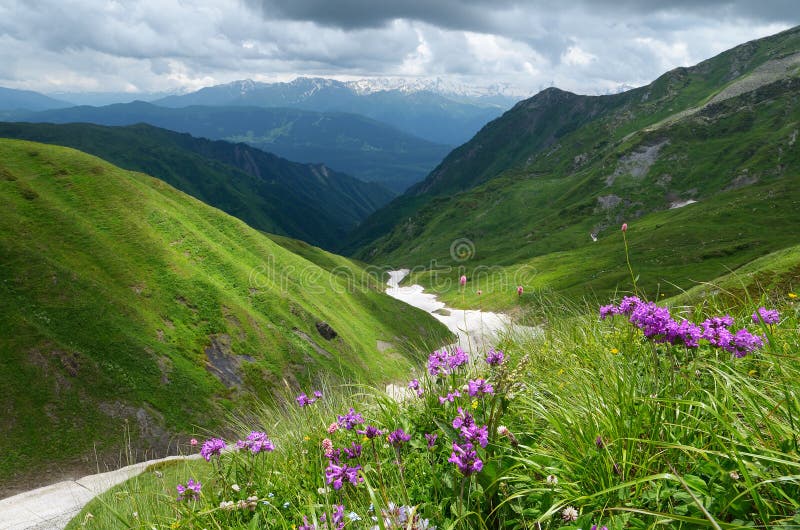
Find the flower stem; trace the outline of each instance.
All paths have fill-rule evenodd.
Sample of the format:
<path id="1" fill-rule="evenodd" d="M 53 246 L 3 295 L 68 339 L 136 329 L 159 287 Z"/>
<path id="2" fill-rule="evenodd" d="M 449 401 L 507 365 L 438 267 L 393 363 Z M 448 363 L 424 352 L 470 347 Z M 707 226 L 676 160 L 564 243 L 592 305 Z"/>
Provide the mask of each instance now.
<path id="1" fill-rule="evenodd" d="M 627 239 L 625 230 L 622 233 L 624 242 L 626 262 L 630 273 L 633 285 L 634 290 L 634 294 L 638 295 L 639 293 L 637 283 L 631 264 L 629 257 L 629 251 Z"/>
<path id="2" fill-rule="evenodd" d="M 401 461 L 400 456 L 400 452 L 399 448 L 395 448 L 396 458 L 396 463 L 398 467 L 400 476 L 401 484 L 405 502 L 406 506 L 410 506 L 409 496 L 404 478 L 404 467 Z"/>
<path id="3" fill-rule="evenodd" d="M 371 441 L 372 446 L 380 483 L 381 487 L 381 491 L 383 495 L 384 502 L 388 503 L 388 493 L 386 490 L 385 482 L 383 476 L 382 469 L 376 446 L 374 438 Z"/>

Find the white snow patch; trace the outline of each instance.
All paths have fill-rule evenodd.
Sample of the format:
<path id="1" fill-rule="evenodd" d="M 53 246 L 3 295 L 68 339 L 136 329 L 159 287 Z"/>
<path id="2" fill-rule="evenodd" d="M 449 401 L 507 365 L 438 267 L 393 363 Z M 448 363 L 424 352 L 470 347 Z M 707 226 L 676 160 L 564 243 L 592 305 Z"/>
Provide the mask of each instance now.
<path id="1" fill-rule="evenodd" d="M 424 292 L 424 288 L 420 285 L 400 286 L 400 282 L 411 272 L 407 269 L 389 272 L 388 288 L 386 294 L 417 308 L 421 309 L 431 314 L 457 336 L 457 344 L 472 355 L 481 355 L 489 348 L 495 345 L 499 336 L 504 333 L 533 333 L 538 332 L 536 328 L 514 325 L 509 317 L 505 314 L 475 310 L 465 310 L 449 308 L 434 295 Z"/>
<path id="2" fill-rule="evenodd" d="M 697 202 L 696 200 L 688 199 L 690 200 L 672 202 L 670 205 L 670 209 L 674 209 L 681 208 L 683 207 Z"/>

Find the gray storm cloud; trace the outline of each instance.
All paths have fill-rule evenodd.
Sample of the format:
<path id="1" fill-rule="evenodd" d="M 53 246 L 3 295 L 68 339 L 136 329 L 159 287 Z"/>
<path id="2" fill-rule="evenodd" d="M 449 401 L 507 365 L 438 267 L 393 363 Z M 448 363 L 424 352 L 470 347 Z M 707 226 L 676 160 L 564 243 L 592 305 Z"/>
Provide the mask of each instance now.
<path id="1" fill-rule="evenodd" d="M 403 1 L 347 0 L 141 0 L 134 2 L 87 0 L 0 0 L 0 85 L 48 92 L 71 91 L 144 91 L 189 90 L 238 79 L 285 80 L 301 75 L 349 78 L 378 76 L 447 77 L 467 84 L 484 85 L 502 82 L 515 88 L 518 94 L 529 94 L 552 84 L 576 92 L 599 93 L 648 82 L 671 67 L 693 64 L 744 41 L 774 33 L 800 23 L 795 0 L 760 2 L 740 0 L 674 1 L 586 0 L 573 2 L 496 0 L 409 0 Z"/>

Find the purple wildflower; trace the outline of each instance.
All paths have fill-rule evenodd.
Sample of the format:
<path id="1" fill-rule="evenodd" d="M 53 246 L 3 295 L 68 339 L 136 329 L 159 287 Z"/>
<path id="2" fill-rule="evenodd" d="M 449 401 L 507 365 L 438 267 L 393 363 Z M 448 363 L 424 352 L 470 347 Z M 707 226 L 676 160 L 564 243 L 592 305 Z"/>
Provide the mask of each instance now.
<path id="1" fill-rule="evenodd" d="M 304 392 L 297 396 L 296 401 L 300 407 L 305 407 L 314 403 L 316 399 L 312 398 L 309 398 Z"/>
<path id="2" fill-rule="evenodd" d="M 488 365 L 493 366 L 498 366 L 503 363 L 504 357 L 504 353 L 500 350 L 490 349 L 486 356 L 485 361 Z"/>
<path id="3" fill-rule="evenodd" d="M 477 379 L 468 381 L 468 392 L 469 396 L 474 397 L 480 394 L 493 394 L 494 392 L 492 385 L 483 379 Z"/>
<path id="4" fill-rule="evenodd" d="M 672 320 L 668 309 L 657 305 L 651 301 L 647 303 L 639 303 L 633 310 L 630 316 L 630 322 L 640 328 L 645 336 L 649 338 L 660 337 L 665 335 L 669 325 Z"/>
<path id="5" fill-rule="evenodd" d="M 316 526 L 311 523 L 308 522 L 307 516 L 303 516 L 303 524 L 299 526 L 297 530 L 316 530 Z"/>
<path id="6" fill-rule="evenodd" d="M 435 377 L 448 374 L 447 353 L 443 348 L 442 350 L 433 352 L 428 359 L 428 371 L 431 376 Z"/>
<path id="7" fill-rule="evenodd" d="M 764 343 L 762 338 L 751 333 L 744 329 L 737 331 L 725 349 L 731 352 L 735 357 L 740 358 L 762 347 Z"/>
<path id="8" fill-rule="evenodd" d="M 468 476 L 474 473 L 482 471 L 483 464 L 471 443 L 466 443 L 462 446 L 455 442 L 452 445 L 452 452 L 448 461 L 456 465 L 459 470 L 463 475 Z"/>
<path id="9" fill-rule="evenodd" d="M 618 307 L 618 314 L 631 315 L 635 308 L 639 305 L 643 303 L 642 300 L 635 296 L 627 296 L 622 299 Z"/>
<path id="10" fill-rule="evenodd" d="M 752 318 L 753 322 L 757 324 L 763 321 L 766 324 L 770 325 L 779 323 L 780 318 L 778 310 L 769 310 L 763 307 L 759 307 L 756 312 L 752 313 Z"/>
<path id="11" fill-rule="evenodd" d="M 264 432 L 253 431 L 247 436 L 246 440 L 241 440 L 237 441 L 236 445 L 238 449 L 249 449 L 253 454 L 257 454 L 261 452 L 272 452 L 275 448 L 272 442 Z"/>
<path id="12" fill-rule="evenodd" d="M 177 501 L 191 500 L 198 500 L 201 492 L 202 484 L 199 482 L 195 482 L 194 479 L 190 478 L 186 485 L 178 484 L 176 487 L 178 494 Z"/>
<path id="13" fill-rule="evenodd" d="M 421 386 L 418 379 L 414 379 L 408 383 L 408 388 L 416 392 L 417 397 L 423 396 L 424 390 Z"/>
<path id="14" fill-rule="evenodd" d="M 467 363 L 469 359 L 467 354 L 461 347 L 456 347 L 454 351 L 450 353 L 447 360 L 449 368 L 452 370 L 461 366 Z"/>
<path id="15" fill-rule="evenodd" d="M 439 400 L 440 404 L 443 404 L 447 402 L 453 403 L 456 397 L 461 397 L 461 393 L 457 389 L 452 392 L 449 393 L 445 396 L 439 396 Z"/>
<path id="16" fill-rule="evenodd" d="M 703 322 L 703 326 L 706 327 L 707 326 L 715 328 L 726 328 L 732 326 L 734 322 L 733 318 L 729 315 L 725 315 L 720 317 L 713 317 Z"/>
<path id="17" fill-rule="evenodd" d="M 702 338 L 706 340 L 713 346 L 724 348 L 728 348 L 733 336 L 728 327 L 733 324 L 733 320 L 730 316 L 726 315 L 723 317 L 715 317 L 708 319 L 701 323 L 703 330 Z"/>
<path id="18" fill-rule="evenodd" d="M 344 505 L 333 505 L 333 512 L 331 516 L 333 526 L 336 530 L 340 530 L 344 528 L 345 524 L 344 515 Z"/>
<path id="19" fill-rule="evenodd" d="M 361 468 L 360 464 L 356 466 L 338 465 L 330 461 L 329 464 L 325 471 L 326 480 L 327 484 L 332 485 L 335 490 L 339 490 L 343 485 L 346 482 L 356 485 L 363 481 L 363 479 L 358 473 Z"/>
<path id="20" fill-rule="evenodd" d="M 465 411 L 459 406 L 458 414 L 452 423 L 453 429 L 458 429 L 461 436 L 468 442 L 476 442 L 484 448 L 488 443 L 488 426 L 485 425 L 480 427 L 475 423 L 474 418 L 470 413 Z"/>
<path id="21" fill-rule="evenodd" d="M 605 447 L 605 443 L 602 436 L 598 435 L 596 438 L 595 443 L 598 449 L 604 449 Z"/>
<path id="22" fill-rule="evenodd" d="M 338 448 L 334 448 L 329 451 L 325 453 L 326 457 L 328 458 L 330 463 L 339 464 L 341 460 L 342 449 Z"/>
<path id="23" fill-rule="evenodd" d="M 619 309 L 615 306 L 611 304 L 603 306 L 599 307 L 599 312 L 601 320 L 604 320 L 605 318 L 619 314 Z"/>
<path id="24" fill-rule="evenodd" d="M 458 414 L 453 420 L 452 425 L 454 429 L 460 429 L 463 427 L 469 427 L 475 425 L 474 419 L 472 415 L 468 412 L 463 410 L 461 406 L 457 408 Z"/>
<path id="25" fill-rule="evenodd" d="M 354 408 L 351 407 L 346 415 L 338 415 L 337 418 L 339 425 L 348 430 L 352 430 L 356 425 L 364 423 L 364 419 L 362 415 L 355 412 Z"/>
<path id="26" fill-rule="evenodd" d="M 351 448 L 344 448 L 343 450 L 347 458 L 348 459 L 352 460 L 360 457 L 362 453 L 362 445 L 358 444 L 355 442 L 351 442 Z"/>
<path id="27" fill-rule="evenodd" d="M 382 435 L 384 433 L 376 427 L 372 425 L 367 425 L 365 429 L 361 430 L 357 430 L 356 432 L 363 435 L 369 439 L 373 439 Z"/>
<path id="28" fill-rule="evenodd" d="M 480 446 L 485 448 L 488 443 L 488 426 L 484 425 L 480 427 L 473 425 L 469 427 L 462 427 L 460 433 L 465 440 L 469 442 L 477 442 Z"/>
<path id="29" fill-rule="evenodd" d="M 703 330 L 697 325 L 686 320 L 679 322 L 671 321 L 667 326 L 665 336 L 666 340 L 673 344 L 682 344 L 689 348 L 698 348 L 699 342 L 703 335 Z"/>
<path id="30" fill-rule="evenodd" d="M 401 429 L 397 429 L 388 435 L 388 442 L 396 448 L 400 447 L 405 443 L 409 441 L 411 437 Z"/>
<path id="31" fill-rule="evenodd" d="M 381 517 L 383 521 L 382 528 L 391 529 L 428 530 L 436 530 L 436 527 L 431 525 L 428 519 L 422 519 L 416 512 L 416 508 L 407 505 L 399 506 L 390 501 L 386 509 L 381 511 Z M 371 528 L 375 530 L 379 527 L 374 524 Z M 378 521 L 377 517 L 373 517 L 373 521 Z"/>
<path id="32" fill-rule="evenodd" d="M 322 392 L 318 390 L 314 390 L 313 394 L 316 400 L 318 400 L 322 398 L 323 396 Z"/>
<path id="33" fill-rule="evenodd" d="M 201 448 L 200 454 L 206 461 L 210 461 L 211 457 L 215 455 L 220 455 L 222 450 L 224 450 L 227 446 L 224 440 L 217 438 L 213 438 L 204 442 Z"/>
<path id="34" fill-rule="evenodd" d="M 436 443 L 438 436 L 439 435 L 434 433 L 430 434 L 426 433 L 425 436 L 427 443 L 427 445 L 429 449 L 433 449 Z"/>

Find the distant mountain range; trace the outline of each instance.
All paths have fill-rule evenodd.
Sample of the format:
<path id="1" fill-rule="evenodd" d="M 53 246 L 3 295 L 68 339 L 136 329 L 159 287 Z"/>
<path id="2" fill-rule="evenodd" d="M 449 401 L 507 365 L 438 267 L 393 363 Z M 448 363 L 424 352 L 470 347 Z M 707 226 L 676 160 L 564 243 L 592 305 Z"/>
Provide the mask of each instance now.
<path id="1" fill-rule="evenodd" d="M 325 113 L 283 108 L 193 106 L 182 108 L 167 108 L 142 102 L 98 107 L 82 106 L 38 112 L 7 112 L 6 120 L 36 122 L 65 123 L 82 122 L 117 126 L 144 123 L 205 138 L 245 143 L 294 161 L 318 164 L 322 163 L 337 171 L 344 172 L 366 181 L 379 183 L 396 192 L 400 192 L 420 179 L 440 162 L 450 149 L 446 145 L 435 144 L 402 132 L 380 122 L 356 114 L 338 113 Z"/>
<path id="2" fill-rule="evenodd" d="M 0 123 L 0 137 L 22 139 L 70 147 L 95 155 L 123 168 L 150 174 L 203 201 L 243 220 L 256 229 L 297 238 L 326 249 L 337 249 L 347 234 L 367 216 L 392 198 L 393 194 L 378 184 L 364 182 L 321 165 L 295 163 L 246 145 L 202 139 L 144 124 L 122 127 L 112 127 L 89 124 L 56 124 Z"/>
<path id="3" fill-rule="evenodd" d="M 499 116 L 522 98 L 519 93 L 504 85 L 492 85 L 485 87 L 468 86 L 439 78 L 428 79 L 376 78 L 344 82 L 331 79 L 299 77 L 290 82 L 263 83 L 247 79 L 204 88 L 185 94 L 142 94 L 137 98 L 129 93 L 58 93 L 54 98 L 33 92 L 7 89 L 0 89 L 0 110 L 24 110 L 39 111 L 79 105 L 104 106 L 120 103 L 130 103 L 136 99 L 167 107 L 208 106 L 247 106 L 291 108 L 321 112 L 342 112 L 362 115 L 387 124 L 407 133 L 434 143 L 456 146 L 468 141 L 483 125 Z"/>
<path id="4" fill-rule="evenodd" d="M 21 110 L 36 111 L 69 107 L 73 105 L 71 103 L 52 98 L 34 91 L 19 90 L 0 87 L 0 111 L 17 111 Z"/>
<path id="5" fill-rule="evenodd" d="M 263 83 L 246 80 L 205 88 L 188 94 L 171 96 L 153 101 L 157 105 L 172 107 L 184 107 L 193 105 L 283 107 L 324 112 L 343 112 L 360 114 L 393 126 L 401 130 L 432 142 L 454 146 L 469 140 L 483 125 L 499 116 L 519 99 L 506 95 L 500 90 L 478 91 L 456 85 L 447 84 L 442 80 L 410 82 L 405 80 L 368 80 L 344 82 L 329 79 L 300 77 L 289 83 Z"/>
<path id="6" fill-rule="evenodd" d="M 713 277 L 767 253 L 798 242 L 800 186 L 800 27 L 746 43 L 690 68 L 673 69 L 646 86 L 613 95 L 584 97 L 552 87 L 519 104 L 453 151 L 425 179 L 367 219 L 351 237 L 349 247 L 359 257 L 376 263 L 410 267 L 436 262 L 445 265 L 506 267 L 539 271 L 528 285 L 566 290 L 576 294 L 611 292 L 629 285 L 630 276 L 619 254 L 619 226 L 628 221 L 636 269 L 649 292 L 670 292 Z M 452 254 L 453 241 L 468 241 L 468 252 L 461 256 Z"/>
<path id="7" fill-rule="evenodd" d="M 73 106 L 89 105 L 90 106 L 102 106 L 120 103 L 129 103 L 135 101 L 144 101 L 148 102 L 174 94 L 170 92 L 54 92 L 47 94 L 51 97 L 68 102 Z"/>

